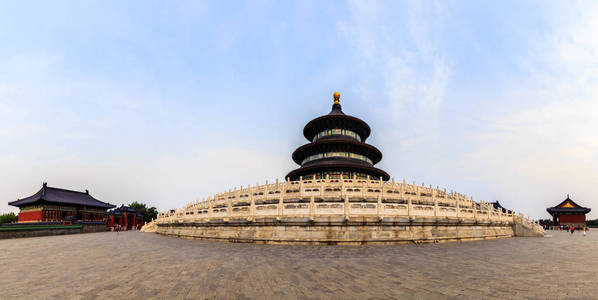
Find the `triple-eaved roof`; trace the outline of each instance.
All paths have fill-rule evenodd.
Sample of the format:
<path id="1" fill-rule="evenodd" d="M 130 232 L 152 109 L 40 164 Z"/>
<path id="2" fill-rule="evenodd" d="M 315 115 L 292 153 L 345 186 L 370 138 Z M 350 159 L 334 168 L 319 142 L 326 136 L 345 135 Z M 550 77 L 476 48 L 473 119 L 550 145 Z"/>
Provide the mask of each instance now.
<path id="1" fill-rule="evenodd" d="M 94 207 L 106 209 L 110 209 L 116 207 L 115 205 L 100 201 L 89 195 L 88 191 L 82 192 L 75 191 L 52 187 L 48 187 L 44 182 L 42 187 L 38 192 L 31 196 L 8 203 L 10 205 L 19 207 L 31 205 L 40 202 L 46 202 L 55 204 L 78 205 L 90 207 Z"/>

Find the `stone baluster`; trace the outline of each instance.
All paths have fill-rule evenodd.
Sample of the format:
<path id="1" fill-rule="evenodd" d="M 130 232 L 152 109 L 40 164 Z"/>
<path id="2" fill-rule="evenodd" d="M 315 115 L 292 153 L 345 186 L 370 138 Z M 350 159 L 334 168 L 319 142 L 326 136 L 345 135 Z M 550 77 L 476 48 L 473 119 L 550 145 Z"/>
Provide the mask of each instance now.
<path id="1" fill-rule="evenodd" d="M 377 200 L 377 214 L 378 220 L 382 220 L 383 218 L 382 213 L 382 194 L 379 194 Z"/>
<path id="2" fill-rule="evenodd" d="M 235 186 L 234 191 L 234 197 L 235 201 L 239 201 L 241 200 L 240 195 L 241 197 L 240 193 L 241 195 L 242 185 L 238 190 Z"/>
<path id="3" fill-rule="evenodd" d="M 417 185 L 415 181 L 413 181 L 411 188 L 412 189 L 411 192 L 416 192 L 417 190 Z"/>
<path id="4" fill-rule="evenodd" d="M 205 205 L 203 201 L 203 197 L 199 199 L 198 200 L 198 205 L 197 212 L 201 211 L 201 210 L 205 209 Z M 199 219 L 199 214 L 198 217 Z M 203 214 L 202 215 L 203 217 Z M 204 217 L 205 219 L 205 216 Z"/>
<path id="5" fill-rule="evenodd" d="M 213 216 L 213 205 L 212 200 L 211 202 L 209 197 L 205 200 L 207 200 L 208 208 L 208 218 L 211 220 Z"/>
<path id="6" fill-rule="evenodd" d="M 413 211 L 412 198 L 410 194 L 407 198 L 408 198 L 408 215 L 411 220 L 413 217 Z"/>
<path id="7" fill-rule="evenodd" d="M 286 191 L 288 187 L 289 183 L 288 179 L 283 185 L 280 195 L 279 199 L 278 208 L 278 214 L 277 219 L 279 222 L 282 218 L 284 213 L 284 198 L 286 194 Z"/>
<path id="8" fill-rule="evenodd" d="M 345 196 L 346 195 L 345 186 L 345 179 L 344 181 L 342 174 L 341 176 L 341 194 L 340 196 L 341 198 Z"/>
<path id="9" fill-rule="evenodd" d="M 344 200 L 344 218 L 347 222 L 349 219 L 350 212 L 349 209 L 349 199 L 347 195 L 345 195 Z"/>
<path id="10" fill-rule="evenodd" d="M 315 217 L 315 197 L 313 196 L 312 195 L 310 199 L 309 210 L 309 217 L 310 221 L 314 221 Z"/>
<path id="11" fill-rule="evenodd" d="M 432 202 L 434 202 L 434 217 L 438 217 L 438 200 L 436 198 L 436 190 L 432 189 L 432 186 L 430 186 L 430 188 L 432 191 Z"/>
<path id="12" fill-rule="evenodd" d="M 433 190 L 432 184 L 430 184 L 428 189 L 427 193 L 431 193 L 433 194 L 434 192 L 434 188 Z M 434 199 L 431 200 L 434 201 Z"/>
<path id="13" fill-rule="evenodd" d="M 447 189 L 445 188 L 444 187 L 443 194 L 444 203 L 447 203 L 448 198 Z"/>
<path id="14" fill-rule="evenodd" d="M 254 193 L 250 191 L 249 195 L 250 197 L 250 207 L 249 216 L 247 220 L 252 222 L 255 214 L 255 204 Z M 256 189 L 257 187 L 259 185 L 256 185 Z"/>
<path id="15" fill-rule="evenodd" d="M 229 221 L 231 216 L 232 216 L 232 203 L 231 199 L 225 198 L 227 208 L 226 211 L 226 216 L 224 220 L 226 222 L 228 222 Z"/>
<path id="16" fill-rule="evenodd" d="M 303 178 L 304 177 L 300 176 L 299 183 L 299 188 L 300 196 L 299 194 L 300 199 L 302 199 L 304 195 L 303 186 L 304 185 L 303 182 Z"/>
<path id="17" fill-rule="evenodd" d="M 266 180 L 264 190 L 264 195 L 263 199 L 267 200 L 268 198 L 269 187 L 268 184 L 268 180 Z"/>

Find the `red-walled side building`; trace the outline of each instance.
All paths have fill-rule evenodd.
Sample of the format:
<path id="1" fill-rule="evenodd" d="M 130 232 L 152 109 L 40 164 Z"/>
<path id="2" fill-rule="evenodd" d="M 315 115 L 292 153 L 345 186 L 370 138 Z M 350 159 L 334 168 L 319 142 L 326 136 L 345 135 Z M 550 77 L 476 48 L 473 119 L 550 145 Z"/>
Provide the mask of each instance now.
<path id="1" fill-rule="evenodd" d="M 552 214 L 554 226 L 565 226 L 569 227 L 572 226 L 576 228 L 583 228 L 586 224 L 586 219 L 585 215 L 592 210 L 589 208 L 583 207 L 577 204 L 570 199 L 568 194 L 567 197 L 563 202 L 554 207 L 547 208 L 548 213 Z"/>
<path id="2" fill-rule="evenodd" d="M 107 227 L 113 228 L 119 224 L 122 230 L 140 229 L 144 224 L 143 215 L 139 213 L 134 208 L 122 205 L 122 206 L 113 210 L 107 212 L 106 214 L 108 218 L 107 223 Z"/>
<path id="3" fill-rule="evenodd" d="M 42 188 L 36 193 L 31 196 L 8 203 L 10 205 L 19 207 L 20 211 L 18 217 L 18 223 L 51 222 L 61 222 L 65 220 L 94 221 L 104 221 L 106 211 L 117 206 L 100 201 L 91 196 L 88 191 L 81 192 L 46 186 L 48 183 L 43 183 Z"/>

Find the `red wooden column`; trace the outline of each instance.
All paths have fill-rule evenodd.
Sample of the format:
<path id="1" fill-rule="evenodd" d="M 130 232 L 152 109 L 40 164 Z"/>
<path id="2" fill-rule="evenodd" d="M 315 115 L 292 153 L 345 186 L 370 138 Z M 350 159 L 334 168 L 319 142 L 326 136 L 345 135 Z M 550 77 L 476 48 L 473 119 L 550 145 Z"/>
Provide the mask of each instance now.
<path id="1" fill-rule="evenodd" d="M 125 229 L 126 230 L 128 226 L 127 214 L 125 213 L 123 213 L 123 221 L 124 225 L 123 226 Z"/>
<path id="2" fill-rule="evenodd" d="M 132 228 L 135 227 L 136 230 L 137 224 L 136 214 L 133 215 Z"/>

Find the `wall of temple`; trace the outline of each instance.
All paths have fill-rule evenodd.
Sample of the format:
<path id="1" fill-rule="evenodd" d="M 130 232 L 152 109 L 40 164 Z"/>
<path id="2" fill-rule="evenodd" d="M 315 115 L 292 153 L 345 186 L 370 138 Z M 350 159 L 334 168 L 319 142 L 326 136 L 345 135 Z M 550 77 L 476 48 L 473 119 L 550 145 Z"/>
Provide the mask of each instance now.
<path id="1" fill-rule="evenodd" d="M 274 222 L 243 224 L 230 223 L 226 224 L 191 224 L 187 223 L 179 224 L 158 225 L 157 232 L 161 234 L 186 238 L 198 239 L 221 240 L 233 242 L 246 242 L 272 244 L 332 244 L 345 245 L 368 244 L 388 244 L 422 242 L 432 242 L 465 241 L 512 237 L 514 233 L 512 227 L 506 224 L 481 223 L 477 224 L 461 224 L 457 221 L 440 223 L 416 220 L 412 222 L 406 220 L 402 222 L 354 222 L 342 223 L 310 222 L 274 223 Z"/>
<path id="2" fill-rule="evenodd" d="M 580 214 L 576 215 L 559 215 L 559 223 L 565 225 L 563 224 L 574 223 L 585 223 L 586 221 L 585 215 L 583 214 Z"/>
<path id="3" fill-rule="evenodd" d="M 18 217 L 18 222 L 38 222 L 42 221 L 42 211 L 41 209 L 39 210 L 29 211 L 25 211 L 19 212 Z"/>

